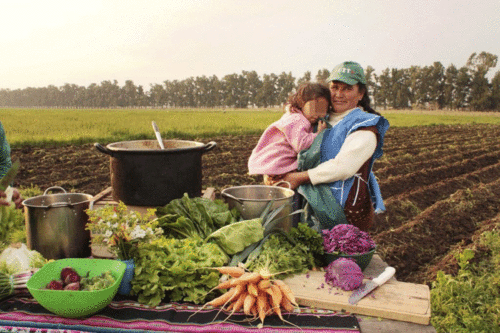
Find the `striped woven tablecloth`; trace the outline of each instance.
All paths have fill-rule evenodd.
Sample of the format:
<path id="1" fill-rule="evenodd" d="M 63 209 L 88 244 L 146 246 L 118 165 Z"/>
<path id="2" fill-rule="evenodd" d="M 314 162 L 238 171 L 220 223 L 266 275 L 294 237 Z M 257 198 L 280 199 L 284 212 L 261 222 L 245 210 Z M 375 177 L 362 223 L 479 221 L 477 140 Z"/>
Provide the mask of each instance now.
<path id="1" fill-rule="evenodd" d="M 336 313 L 332 311 L 303 308 L 296 309 L 293 313 L 284 313 L 285 323 L 274 315 L 266 318 L 263 325 L 259 325 L 260 320 L 251 320 L 243 314 L 236 313 L 230 316 L 226 312 L 208 308 L 202 309 L 201 305 L 171 303 L 162 303 L 158 306 L 153 308 L 148 307 L 129 299 L 121 298 L 116 298 L 104 309 L 90 317 L 74 319 L 59 317 L 46 310 L 28 295 L 10 297 L 0 302 L 0 332 L 75 333 L 97 332 L 108 333 L 122 332 L 126 333 L 139 332 L 173 332 L 180 333 L 199 332 L 216 333 L 220 332 L 243 333 L 257 332 L 264 333 L 360 333 L 358 319 L 352 315 Z"/>

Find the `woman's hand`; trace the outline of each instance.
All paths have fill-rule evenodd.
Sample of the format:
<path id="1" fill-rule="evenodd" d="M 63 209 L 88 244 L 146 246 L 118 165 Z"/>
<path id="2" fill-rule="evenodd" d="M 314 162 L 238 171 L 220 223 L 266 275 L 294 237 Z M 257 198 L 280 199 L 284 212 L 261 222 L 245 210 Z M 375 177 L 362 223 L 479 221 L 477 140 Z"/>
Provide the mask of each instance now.
<path id="1" fill-rule="evenodd" d="M 296 190 L 299 186 L 310 182 L 310 180 L 309 175 L 307 171 L 303 171 L 299 172 L 291 172 L 286 174 L 281 180 L 286 181 L 290 183 L 291 189 Z"/>
<path id="2" fill-rule="evenodd" d="M 274 176 L 264 175 L 264 184 L 270 186 L 274 185 L 281 181 L 287 182 L 290 184 L 290 188 L 294 190 L 303 184 L 310 182 L 309 176 L 306 170 L 302 172 L 291 172 L 284 175 Z"/>
<path id="3" fill-rule="evenodd" d="M 270 186 L 274 185 L 281 181 L 287 182 L 290 184 L 290 188 L 294 190 L 303 184 L 309 183 L 310 181 L 309 175 L 306 170 L 301 172 L 291 172 L 284 175 L 264 175 L 264 184 Z"/>
<path id="4" fill-rule="evenodd" d="M 15 207 L 19 209 L 22 208 L 22 201 L 24 200 L 17 189 L 15 187 L 13 190 L 12 201 L 15 205 Z M 2 205 L 7 206 L 11 204 L 5 200 L 6 196 L 6 194 L 4 191 L 0 191 L 0 205 Z"/>

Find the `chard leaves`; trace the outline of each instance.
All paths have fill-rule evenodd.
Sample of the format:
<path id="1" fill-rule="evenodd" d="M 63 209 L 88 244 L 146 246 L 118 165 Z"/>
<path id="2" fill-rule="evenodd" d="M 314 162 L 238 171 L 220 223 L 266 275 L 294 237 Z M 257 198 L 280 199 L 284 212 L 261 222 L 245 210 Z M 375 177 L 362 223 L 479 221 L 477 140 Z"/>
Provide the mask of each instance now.
<path id="1" fill-rule="evenodd" d="M 158 217 L 159 226 L 163 229 L 165 235 L 177 238 L 191 237 L 196 235 L 203 239 L 207 237 L 217 229 L 237 221 L 239 217 L 239 213 L 235 210 L 229 210 L 227 204 L 220 200 L 213 200 L 197 197 L 191 198 L 186 194 L 181 198 L 173 200 L 165 206 L 157 208 L 156 213 Z"/>

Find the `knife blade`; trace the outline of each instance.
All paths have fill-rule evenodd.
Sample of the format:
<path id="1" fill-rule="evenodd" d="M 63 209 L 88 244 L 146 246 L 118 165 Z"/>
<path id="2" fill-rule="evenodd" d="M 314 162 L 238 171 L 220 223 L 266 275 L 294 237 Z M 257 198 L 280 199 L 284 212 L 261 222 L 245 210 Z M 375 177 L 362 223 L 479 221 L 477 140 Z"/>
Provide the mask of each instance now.
<path id="1" fill-rule="evenodd" d="M 12 165 L 4 176 L 0 180 L 0 189 L 1 191 L 5 191 L 10 184 L 12 183 L 16 176 L 19 170 L 20 164 L 19 160 L 17 159 Z"/>
<path id="2" fill-rule="evenodd" d="M 349 304 L 355 304 L 374 289 L 382 285 L 395 275 L 395 268 L 388 266 L 380 275 L 372 280 L 365 283 L 353 292 L 350 296 L 348 300 Z"/>

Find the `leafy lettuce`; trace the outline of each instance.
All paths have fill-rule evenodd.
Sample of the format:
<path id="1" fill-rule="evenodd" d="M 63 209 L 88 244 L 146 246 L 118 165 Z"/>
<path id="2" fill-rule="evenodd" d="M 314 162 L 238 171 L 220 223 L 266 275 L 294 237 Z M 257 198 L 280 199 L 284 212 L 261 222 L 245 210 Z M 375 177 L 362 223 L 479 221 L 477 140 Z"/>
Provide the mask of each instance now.
<path id="1" fill-rule="evenodd" d="M 162 237 L 149 244 L 145 243 L 140 246 L 134 259 L 135 265 L 135 274 L 132 283 L 132 293 L 137 296 L 140 303 L 156 307 L 165 297 L 172 301 L 179 301 L 192 302 L 196 304 L 204 303 L 209 294 L 213 294 L 208 292 L 219 283 L 220 273 L 208 267 L 222 266 L 230 259 L 216 244 L 204 242 L 200 237 L 192 237 L 180 239 Z"/>

